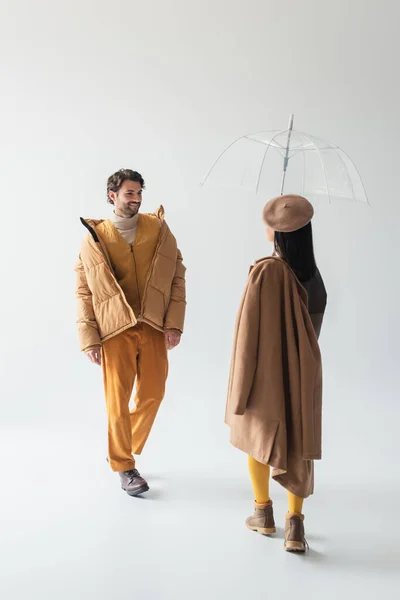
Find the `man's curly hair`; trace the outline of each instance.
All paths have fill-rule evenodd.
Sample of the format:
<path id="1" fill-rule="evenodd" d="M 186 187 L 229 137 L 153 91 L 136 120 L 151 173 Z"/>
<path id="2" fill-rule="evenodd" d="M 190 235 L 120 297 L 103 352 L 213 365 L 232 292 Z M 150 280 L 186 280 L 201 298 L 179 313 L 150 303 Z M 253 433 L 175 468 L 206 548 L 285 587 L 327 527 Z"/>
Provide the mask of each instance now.
<path id="1" fill-rule="evenodd" d="M 115 173 L 108 178 L 107 185 L 107 200 L 110 204 L 114 204 L 109 195 L 110 191 L 118 193 L 122 186 L 125 181 L 131 181 L 140 183 L 142 189 L 145 189 L 145 182 L 141 174 L 136 171 L 129 169 L 121 169 Z"/>

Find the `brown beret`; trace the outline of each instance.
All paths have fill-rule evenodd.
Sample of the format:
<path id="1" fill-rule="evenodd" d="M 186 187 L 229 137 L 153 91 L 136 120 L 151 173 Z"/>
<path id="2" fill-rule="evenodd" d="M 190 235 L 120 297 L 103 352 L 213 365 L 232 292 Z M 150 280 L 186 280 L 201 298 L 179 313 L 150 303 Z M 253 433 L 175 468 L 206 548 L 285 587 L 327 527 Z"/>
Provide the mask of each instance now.
<path id="1" fill-rule="evenodd" d="M 264 208 L 263 213 L 263 221 L 274 231 L 287 233 L 296 231 L 307 225 L 311 220 L 314 214 L 314 210 L 311 204 L 306 198 L 295 195 L 283 195 L 269 201 Z"/>

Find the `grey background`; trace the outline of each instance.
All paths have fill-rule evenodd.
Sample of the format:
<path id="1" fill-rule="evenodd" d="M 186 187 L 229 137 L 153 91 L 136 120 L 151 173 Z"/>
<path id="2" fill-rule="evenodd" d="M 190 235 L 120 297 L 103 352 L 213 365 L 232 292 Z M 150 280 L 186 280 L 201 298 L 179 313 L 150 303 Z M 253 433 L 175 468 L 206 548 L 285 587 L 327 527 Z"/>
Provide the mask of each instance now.
<path id="1" fill-rule="evenodd" d="M 0 179 L 3 207 L 1 234 L 1 421 L 0 425 L 1 485 L 0 589 L 6 598 L 134 598 L 146 599 L 243 597 L 289 597 L 295 590 L 299 599 L 361 592 L 364 598 L 375 598 L 377 591 L 390 593 L 398 578 L 400 530 L 394 515 L 399 488 L 398 464 L 399 258 L 398 160 L 399 156 L 398 3 L 386 1 L 271 1 L 98 1 L 1 0 L 0 29 L 1 64 Z M 253 507 L 244 456 L 230 447 L 223 417 L 234 320 L 250 263 L 272 251 L 265 239 L 259 214 L 272 189 L 259 196 L 238 190 L 199 189 L 199 183 L 219 151 L 236 136 L 262 129 L 285 128 L 289 112 L 296 112 L 296 127 L 339 144 L 350 154 L 362 174 L 372 207 L 353 203 L 317 204 L 314 224 L 317 257 L 330 297 L 321 343 L 324 359 L 324 461 L 317 465 L 316 494 L 305 506 L 311 553 L 304 560 L 287 556 L 282 549 L 282 530 L 275 541 L 250 535 L 242 523 Z M 73 265 L 84 233 L 78 216 L 108 217 L 104 181 L 121 166 L 141 170 L 148 184 L 143 209 L 151 211 L 164 204 L 167 220 L 178 239 L 188 270 L 188 323 L 181 347 L 172 353 L 167 397 L 145 453 L 137 464 L 154 487 L 148 501 L 133 501 L 119 492 L 117 479 L 105 465 L 106 424 L 100 372 L 79 354 L 76 333 Z M 274 485 L 273 492 L 281 528 L 286 507 L 284 492 Z"/>

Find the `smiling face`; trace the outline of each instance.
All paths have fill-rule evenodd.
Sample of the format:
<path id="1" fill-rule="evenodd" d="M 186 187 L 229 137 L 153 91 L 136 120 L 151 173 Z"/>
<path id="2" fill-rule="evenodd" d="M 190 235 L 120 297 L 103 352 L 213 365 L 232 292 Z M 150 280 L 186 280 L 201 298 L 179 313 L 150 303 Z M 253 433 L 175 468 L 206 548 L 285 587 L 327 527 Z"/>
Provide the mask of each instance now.
<path id="1" fill-rule="evenodd" d="M 114 206 L 114 211 L 117 216 L 128 218 L 135 216 L 139 211 L 141 205 L 143 189 L 141 183 L 136 181 L 126 180 L 122 184 L 118 192 L 109 191 L 109 198 Z"/>

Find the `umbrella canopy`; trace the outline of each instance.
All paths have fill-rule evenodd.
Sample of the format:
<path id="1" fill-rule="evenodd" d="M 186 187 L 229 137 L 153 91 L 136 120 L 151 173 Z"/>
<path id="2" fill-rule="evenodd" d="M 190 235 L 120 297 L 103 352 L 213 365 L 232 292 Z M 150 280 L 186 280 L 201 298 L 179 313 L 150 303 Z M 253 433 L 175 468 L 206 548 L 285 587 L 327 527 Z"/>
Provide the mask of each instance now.
<path id="1" fill-rule="evenodd" d="M 288 129 L 267 131 L 245 135 L 231 143 L 219 156 L 212 166 L 202 183 L 246 188 L 258 192 L 268 189 L 269 194 L 275 195 L 286 193 L 297 193 L 312 200 L 323 198 L 330 200 L 343 199 L 368 203 L 366 192 L 358 171 L 350 157 L 339 146 L 316 137 L 293 129 L 293 116 L 291 115 Z"/>

